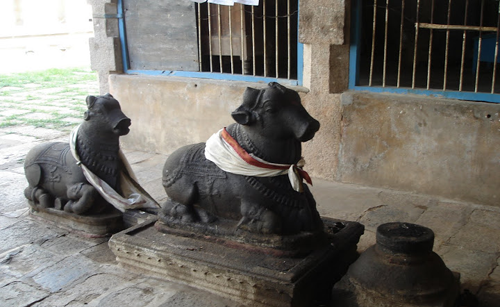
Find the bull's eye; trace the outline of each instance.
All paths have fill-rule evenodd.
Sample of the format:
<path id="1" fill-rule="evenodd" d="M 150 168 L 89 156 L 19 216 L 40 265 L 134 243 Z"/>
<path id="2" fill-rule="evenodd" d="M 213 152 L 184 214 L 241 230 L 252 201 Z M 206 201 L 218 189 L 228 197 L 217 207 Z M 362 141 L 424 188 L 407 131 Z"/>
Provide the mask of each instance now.
<path id="1" fill-rule="evenodd" d="M 269 113 L 273 114 L 277 112 L 278 110 L 275 108 L 269 107 L 264 110 L 268 113 Z"/>

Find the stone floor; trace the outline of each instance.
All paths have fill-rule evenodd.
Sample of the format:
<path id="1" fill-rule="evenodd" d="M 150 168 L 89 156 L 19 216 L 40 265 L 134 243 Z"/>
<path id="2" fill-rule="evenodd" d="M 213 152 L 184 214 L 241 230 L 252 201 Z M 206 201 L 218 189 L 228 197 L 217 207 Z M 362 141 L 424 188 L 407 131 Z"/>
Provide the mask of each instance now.
<path id="1" fill-rule="evenodd" d="M 0 129 L 0 228 L 0 306 L 174 306 L 241 306 L 238 303 L 182 285 L 135 274 L 120 268 L 107 246 L 107 239 L 92 239 L 80 237 L 68 231 L 47 224 L 30 215 L 23 191 L 27 184 L 24 176 L 23 163 L 26 152 L 36 144 L 49 140 L 67 140 L 67 132 L 39 128 L 20 126 Z M 375 243 L 375 228 L 382 223 L 397 221 L 416 223 L 432 228 L 436 235 L 434 250 L 439 254 L 450 269 L 461 274 L 462 289 L 467 289 L 478 297 L 479 303 L 466 306 L 500 307 L 500 209 L 428 196 L 318 180 L 314 180 L 313 193 L 317 201 L 320 213 L 325 216 L 361 222 L 367 228 L 359 244 L 359 253 Z M 166 198 L 161 183 L 161 169 L 166 157 L 162 155 L 126 150 L 125 154 L 132 165 L 140 182 L 151 195 L 160 202 Z"/>

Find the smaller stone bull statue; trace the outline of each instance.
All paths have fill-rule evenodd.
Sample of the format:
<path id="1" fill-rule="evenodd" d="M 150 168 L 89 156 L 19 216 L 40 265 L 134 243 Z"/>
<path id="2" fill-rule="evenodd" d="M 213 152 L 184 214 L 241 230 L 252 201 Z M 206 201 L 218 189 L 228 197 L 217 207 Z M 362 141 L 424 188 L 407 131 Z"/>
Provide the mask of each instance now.
<path id="1" fill-rule="evenodd" d="M 303 232 L 314 232 L 323 230 L 323 224 L 316 207 L 314 199 L 306 185 L 302 183 L 302 179 L 311 180 L 298 164 L 303 161 L 301 155 L 301 142 L 311 140 L 320 127 L 319 122 L 310 116 L 302 105 L 298 93 L 277 83 L 271 83 L 264 89 L 247 88 L 243 97 L 243 102 L 232 114 L 235 123 L 213 135 L 207 142 L 183 147 L 171 154 L 165 163 L 163 171 L 163 185 L 168 196 L 159 214 L 159 219 L 165 223 L 216 223 L 221 220 L 234 221 L 235 229 L 244 229 L 252 232 L 264 234 L 293 235 Z"/>
<path id="2" fill-rule="evenodd" d="M 25 196 L 31 204 L 45 208 L 54 208 L 77 214 L 95 214 L 104 212 L 113 207 L 98 193 L 96 188 L 89 182 L 82 169 L 84 166 L 120 195 L 121 191 L 120 180 L 120 172 L 123 167 L 119 152 L 119 137 L 128 134 L 131 121 L 121 110 L 119 103 L 109 94 L 102 96 L 88 96 L 86 100 L 88 109 L 84 114 L 84 121 L 79 127 L 73 138 L 74 144 L 55 142 L 46 143 L 35 146 L 26 156 L 25 165 L 25 174 L 29 185 L 25 190 Z"/>

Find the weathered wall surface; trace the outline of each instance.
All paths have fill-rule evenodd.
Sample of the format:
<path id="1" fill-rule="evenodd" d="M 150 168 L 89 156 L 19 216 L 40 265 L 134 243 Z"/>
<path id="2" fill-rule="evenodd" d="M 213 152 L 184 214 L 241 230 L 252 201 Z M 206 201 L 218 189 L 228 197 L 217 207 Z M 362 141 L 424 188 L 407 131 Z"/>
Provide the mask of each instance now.
<path id="1" fill-rule="evenodd" d="M 205 141 L 214 133 L 220 129 L 234 122 L 229 114 L 241 104 L 242 95 L 247 86 L 264 87 L 264 85 L 235 82 L 223 83 L 214 80 L 130 75 L 110 75 L 110 92 L 120 103 L 125 114 L 132 119 L 131 132 L 126 136 L 121 138 L 122 145 L 126 148 L 169 154 L 178 148 L 185 145 Z"/>
<path id="2" fill-rule="evenodd" d="M 338 0 L 318 0 L 314 1 L 300 1 L 300 42 L 304 44 L 304 61 L 302 102 L 311 115 L 320 121 L 322 127 L 313 140 L 304 144 L 303 153 L 306 160 L 306 169 L 312 176 L 330 180 L 416 192 L 500 207 L 498 187 L 500 183 L 500 105 L 422 97 L 348 92 L 349 32 L 350 1 Z M 168 154 L 186 144 L 205 141 L 211 134 L 233 122 L 230 114 L 240 103 L 245 87 L 266 87 L 262 84 L 202 79 L 121 75 L 110 74 L 109 90 L 121 103 L 126 114 L 132 118 L 131 133 L 121 140 L 124 147 Z M 114 20 L 102 19 L 95 22 L 94 66 L 99 72 L 102 92 L 107 91 L 108 81 L 101 78 L 121 69 L 121 55 L 116 44 L 116 30 Z M 93 5 L 95 14 L 111 14 L 115 9 L 115 0 L 89 0 Z M 103 62 L 98 65 L 97 59 Z"/>
<path id="3" fill-rule="evenodd" d="M 339 166 L 336 179 L 340 181 L 424 193 L 500 207 L 500 126 L 500 105 L 496 104 L 460 102 L 456 100 L 434 99 L 412 96 L 357 93 L 343 93 L 342 98 L 342 127 L 341 148 L 339 152 Z"/>

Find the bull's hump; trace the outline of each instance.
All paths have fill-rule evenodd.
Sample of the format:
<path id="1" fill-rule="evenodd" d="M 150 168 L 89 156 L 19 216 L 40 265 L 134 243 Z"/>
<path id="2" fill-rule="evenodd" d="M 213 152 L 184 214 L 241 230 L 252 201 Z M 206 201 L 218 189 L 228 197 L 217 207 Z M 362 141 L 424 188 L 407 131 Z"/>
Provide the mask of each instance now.
<path id="1" fill-rule="evenodd" d="M 205 158 L 205 143 L 200 143 L 186 147 L 185 150 L 181 156 L 173 161 L 177 166 L 173 169 L 164 169 L 163 174 L 163 186 L 168 187 L 184 176 L 188 176 L 192 178 L 203 178 L 207 180 L 211 180 L 219 178 L 221 179 L 226 178 L 226 174 L 212 162 Z"/>
<path id="2" fill-rule="evenodd" d="M 68 143 L 58 142 L 43 144 L 43 147 L 34 158 L 28 166 L 32 164 L 45 164 L 62 168 L 67 171 L 67 164 L 66 157 L 70 150 L 70 147 Z"/>

